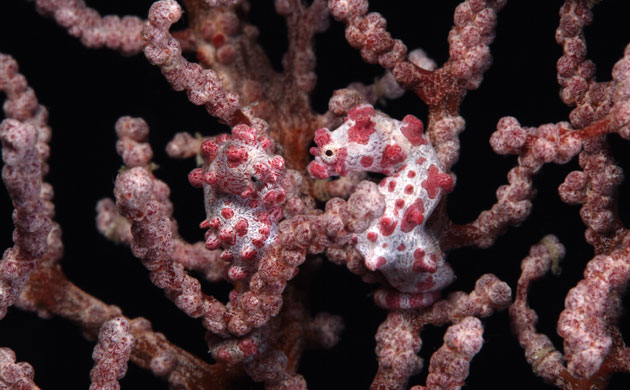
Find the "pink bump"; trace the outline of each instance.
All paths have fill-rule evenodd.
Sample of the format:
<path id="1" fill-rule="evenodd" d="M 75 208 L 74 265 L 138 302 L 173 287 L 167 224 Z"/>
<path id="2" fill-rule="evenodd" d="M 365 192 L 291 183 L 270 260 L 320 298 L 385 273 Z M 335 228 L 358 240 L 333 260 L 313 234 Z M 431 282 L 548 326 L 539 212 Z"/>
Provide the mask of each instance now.
<path id="1" fill-rule="evenodd" d="M 280 156 L 275 156 L 271 161 L 271 165 L 273 169 L 278 170 L 284 170 L 285 166 L 285 159 Z"/>
<path id="2" fill-rule="evenodd" d="M 387 145 L 384 150 L 382 156 L 382 166 L 387 167 L 395 165 L 402 162 L 407 158 L 406 154 L 398 144 L 394 144 L 392 145 Z"/>
<path id="3" fill-rule="evenodd" d="M 252 356 L 257 353 L 258 347 L 251 338 L 245 338 L 238 342 L 238 346 L 241 351 L 247 356 Z"/>
<path id="4" fill-rule="evenodd" d="M 412 115 L 406 115 L 402 121 L 403 124 L 400 130 L 413 146 L 418 146 L 427 143 L 423 136 L 423 123 L 419 119 Z"/>
<path id="5" fill-rule="evenodd" d="M 360 161 L 361 166 L 365 168 L 368 168 L 372 166 L 374 158 L 370 156 L 363 156 Z"/>
<path id="6" fill-rule="evenodd" d="M 386 264 L 386 260 L 383 256 L 377 258 L 375 264 L 374 262 L 373 269 L 371 270 L 376 270 L 380 268 L 384 265 Z"/>
<path id="7" fill-rule="evenodd" d="M 367 235 L 367 239 L 372 242 L 375 242 L 378 238 L 378 234 L 374 232 L 368 232 Z"/>
<path id="8" fill-rule="evenodd" d="M 224 261 L 232 261 L 233 259 L 233 254 L 231 251 L 227 250 L 226 250 L 222 252 L 220 256 L 220 259 Z"/>
<path id="9" fill-rule="evenodd" d="M 215 236 L 217 235 L 213 233 L 208 236 L 206 241 L 205 244 L 207 248 L 207 249 L 212 250 L 218 249 L 221 243 L 221 242 L 217 236 Z"/>
<path id="10" fill-rule="evenodd" d="M 249 246 L 247 246 L 242 249 L 240 253 L 240 257 L 244 260 L 250 260 L 254 258 L 256 253 L 256 248 Z"/>
<path id="11" fill-rule="evenodd" d="M 231 266 L 228 271 L 228 276 L 230 279 L 235 281 L 244 279 L 247 275 L 247 272 L 242 268 L 238 266 Z"/>
<path id="12" fill-rule="evenodd" d="M 248 229 L 248 223 L 246 219 L 242 218 L 235 224 L 234 229 L 239 237 L 243 236 L 247 233 Z"/>
<path id="13" fill-rule="evenodd" d="M 435 282 L 432 275 L 431 274 L 427 274 L 426 278 L 421 282 L 416 285 L 417 292 L 418 291 L 427 291 L 431 289 L 435 286 Z"/>
<path id="14" fill-rule="evenodd" d="M 227 159 L 228 163 L 228 167 L 232 168 L 236 167 L 246 161 L 248 157 L 248 154 L 245 148 L 235 145 L 231 145 L 226 148 L 225 152 Z"/>
<path id="15" fill-rule="evenodd" d="M 270 220 L 269 219 L 269 213 L 265 211 L 261 210 L 259 210 L 254 214 L 254 218 L 256 221 L 268 224 Z"/>
<path id="16" fill-rule="evenodd" d="M 262 236 L 266 239 L 270 234 L 270 230 L 269 226 L 262 226 L 258 231 L 261 235 Z"/>
<path id="17" fill-rule="evenodd" d="M 256 130 L 253 128 L 243 124 L 240 124 L 232 128 L 232 135 L 233 139 L 238 139 L 248 144 L 253 145 L 256 143 Z"/>
<path id="18" fill-rule="evenodd" d="M 191 171 L 188 176 L 189 181 L 193 187 L 198 188 L 202 186 L 203 182 L 203 178 L 204 174 L 202 169 L 200 168 L 196 168 Z"/>
<path id="19" fill-rule="evenodd" d="M 259 145 L 264 149 L 262 150 L 268 151 L 266 152 L 271 152 L 274 144 L 273 145 L 273 141 L 267 137 L 259 137 L 258 140 Z"/>
<path id="20" fill-rule="evenodd" d="M 307 167 L 308 173 L 313 177 L 317 179 L 325 179 L 329 177 L 328 169 L 325 165 L 319 164 L 315 162 L 311 162 Z"/>
<path id="21" fill-rule="evenodd" d="M 252 244 L 258 248 L 262 248 L 264 245 L 267 238 L 268 237 L 260 236 L 260 235 L 258 236 L 253 238 L 251 242 L 252 242 Z"/>
<path id="22" fill-rule="evenodd" d="M 215 142 L 219 145 L 220 145 L 227 142 L 230 138 L 230 135 L 225 133 L 221 134 L 215 138 Z"/>
<path id="23" fill-rule="evenodd" d="M 379 229 L 380 231 L 383 236 L 387 236 L 391 235 L 394 231 L 397 224 L 397 221 L 394 220 L 388 217 L 384 217 L 380 220 Z"/>
<path id="24" fill-rule="evenodd" d="M 405 232 L 409 232 L 415 228 L 418 225 L 422 224 L 424 220 L 424 205 L 422 199 L 418 198 L 418 199 L 406 209 L 403 215 L 401 225 L 401 231 Z"/>
<path id="25" fill-rule="evenodd" d="M 211 141 L 204 141 L 201 146 L 201 153 L 205 162 L 208 163 L 212 162 L 215 158 L 217 154 L 218 149 L 218 145 L 215 142 Z"/>
<path id="26" fill-rule="evenodd" d="M 321 147 L 332 142 L 331 132 L 328 129 L 322 128 L 315 130 L 314 141 L 319 147 Z"/>
<path id="27" fill-rule="evenodd" d="M 438 187 L 449 193 L 452 190 L 453 182 L 452 178 L 447 174 L 440 172 L 437 166 L 434 164 L 429 167 L 428 172 L 428 178 L 422 182 L 422 187 L 425 188 L 428 194 L 429 198 L 434 199 L 437 195 Z"/>
<path id="28" fill-rule="evenodd" d="M 351 109 L 348 113 L 348 117 L 352 120 L 356 120 L 360 118 L 365 116 L 370 117 L 374 115 L 375 111 L 373 107 L 368 105 L 359 105 Z"/>
<path id="29" fill-rule="evenodd" d="M 216 217 L 209 221 L 210 228 L 211 227 L 215 229 L 218 229 L 222 224 L 221 220 L 217 217 Z"/>
<path id="30" fill-rule="evenodd" d="M 231 208 L 227 207 L 226 207 L 221 210 L 221 214 L 223 218 L 228 219 L 230 219 L 234 214 L 234 212 Z"/>
<path id="31" fill-rule="evenodd" d="M 436 271 L 437 267 L 437 263 L 431 256 L 427 257 L 425 252 L 419 248 L 414 251 L 414 262 L 412 268 L 413 272 L 428 272 L 432 273 Z"/>
<path id="32" fill-rule="evenodd" d="M 219 233 L 219 237 L 224 244 L 230 246 L 234 245 L 236 241 L 236 233 L 233 229 L 228 228 L 224 229 L 221 229 Z"/>
<path id="33" fill-rule="evenodd" d="M 369 116 L 361 115 L 356 117 L 355 124 L 348 129 L 348 141 L 364 145 L 368 145 L 370 136 L 375 132 L 374 125 Z"/>
<path id="34" fill-rule="evenodd" d="M 221 47 L 222 45 L 226 43 L 227 40 L 224 34 L 219 32 L 220 33 L 216 33 L 211 39 L 211 42 L 214 47 L 217 48 Z"/>

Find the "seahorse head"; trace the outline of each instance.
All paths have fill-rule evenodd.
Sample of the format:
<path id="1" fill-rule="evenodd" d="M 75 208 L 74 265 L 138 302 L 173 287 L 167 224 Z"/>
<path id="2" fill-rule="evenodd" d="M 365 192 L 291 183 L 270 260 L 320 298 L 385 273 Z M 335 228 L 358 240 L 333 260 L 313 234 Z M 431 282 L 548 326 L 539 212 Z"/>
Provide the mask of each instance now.
<path id="1" fill-rule="evenodd" d="M 310 149 L 316 159 L 307 166 L 308 171 L 313 177 L 322 179 L 337 175 L 345 176 L 350 172 L 364 171 L 381 173 L 388 175 L 397 170 L 403 165 L 409 154 L 411 147 L 426 143 L 422 135 L 423 126 L 421 121 L 410 115 L 406 116 L 402 122 L 393 119 L 381 113 L 376 112 L 371 105 L 363 104 L 350 110 L 342 125 L 332 132 L 324 128 L 316 131 L 314 140 L 317 146 Z"/>
<path id="2" fill-rule="evenodd" d="M 237 125 L 232 130 L 232 136 L 220 136 L 213 140 L 205 141 L 202 145 L 202 154 L 204 158 L 204 174 L 203 181 L 212 187 L 214 191 L 223 192 L 239 196 L 243 198 L 259 198 L 265 203 L 272 205 L 284 202 L 284 192 L 279 186 L 279 181 L 285 170 L 284 159 L 280 156 L 271 154 L 275 147 L 272 140 L 252 127 L 244 125 Z"/>

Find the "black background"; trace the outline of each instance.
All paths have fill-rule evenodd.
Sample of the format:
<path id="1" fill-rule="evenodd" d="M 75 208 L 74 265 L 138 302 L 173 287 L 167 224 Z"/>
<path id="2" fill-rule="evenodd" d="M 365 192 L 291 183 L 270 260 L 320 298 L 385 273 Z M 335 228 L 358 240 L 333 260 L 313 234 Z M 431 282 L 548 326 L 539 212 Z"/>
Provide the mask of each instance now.
<path id="1" fill-rule="evenodd" d="M 190 242 L 203 238 L 197 224 L 204 218 L 201 191 L 189 187 L 186 177 L 194 162 L 169 160 L 162 150 L 175 131 L 211 134 L 229 130 L 212 119 L 203 108 L 188 103 L 184 93 L 172 91 L 156 67 L 151 66 L 142 55 L 125 57 L 105 49 L 88 50 L 49 19 L 37 14 L 31 1 L 4 0 L 0 6 L 0 51 L 14 56 L 42 104 L 48 107 L 53 131 L 51 171 L 47 179 L 55 187 L 56 218 L 64 230 L 64 272 L 81 288 L 106 302 L 120 306 L 128 317 L 145 316 L 172 341 L 204 359 L 209 359 L 200 323 L 178 311 L 148 279 L 148 273 L 126 247 L 114 245 L 99 235 L 94 226 L 95 205 L 99 198 L 111 196 L 115 176 L 122 163 L 115 152 L 114 122 L 121 115 L 143 116 L 151 128 L 151 141 L 160 169 L 155 173 L 170 185 L 181 232 Z M 449 216 L 457 223 L 469 222 L 495 202 L 495 189 L 506 182 L 506 174 L 515 163 L 514 156 L 496 156 L 487 141 L 500 117 L 511 115 L 527 126 L 567 120 L 569 109 L 558 99 L 555 64 L 562 52 L 554 39 L 561 0 L 514 0 L 499 15 L 496 39 L 491 48 L 495 60 L 480 89 L 469 93 L 460 110 L 467 123 L 459 163 L 453 167 L 459 182 L 448 203 Z M 489 250 L 469 248 L 451 252 L 448 257 L 459 279 L 447 291 L 470 291 L 480 275 L 493 272 L 514 288 L 520 272 L 520 260 L 527 255 L 528 248 L 546 234 L 555 233 L 568 248 L 561 277 L 549 276 L 533 285 L 530 302 L 540 315 L 538 329 L 550 337 L 558 349 L 563 343 L 554 330 L 567 291 L 580 280 L 585 264 L 592 256 L 592 250 L 585 242 L 577 207 L 561 203 L 556 189 L 568 172 L 579 168 L 575 160 L 563 166 L 546 165 L 534 181 L 538 191 L 531 217 L 519 227 L 512 228 Z M 344 316 L 346 327 L 340 344 L 331 351 L 307 351 L 298 370 L 306 377 L 310 389 L 367 389 L 376 370 L 373 335 L 386 313 L 372 305 L 371 288 L 344 269 L 325 262 L 310 293 L 312 312 L 327 311 Z M 19 360 L 34 364 L 37 384 L 44 389 L 87 389 L 93 344 L 83 338 L 75 325 L 59 319 L 43 320 L 13 308 L 0 324 L 0 345 L 14 348 Z M 515 389 L 552 388 L 533 375 L 515 338 L 511 335 L 506 311 L 485 320 L 484 347 L 473 361 L 466 389 L 479 389 L 497 385 Z M 457 1 L 372 1 L 371 10 L 382 12 L 389 22 L 388 30 L 411 48 L 421 47 L 440 64 L 448 58 L 447 36 Z M 378 66 L 363 64 L 359 54 L 344 41 L 342 25 L 332 21 L 330 30 L 317 36 L 318 84 L 312 99 L 316 110 L 324 112 L 331 92 L 357 80 L 368 83 L 383 72 Z M 626 0 L 606 0 L 594 9 L 595 21 L 586 31 L 589 55 L 598 65 L 597 79 L 610 81 L 610 71 L 630 39 Z M 278 70 L 287 42 L 283 19 L 274 14 L 271 0 L 253 0 L 251 19 L 261 29 L 260 39 Z M 87 1 L 101 13 L 146 15 L 151 0 Z M 380 108 L 397 119 L 409 113 L 426 120 L 426 107 L 411 94 Z M 133 365 L 121 383 L 122 388 L 167 388 L 165 383 Z M 10 246 L 11 208 L 6 192 L 2 190 L 0 221 L 2 249 Z M 429 327 L 422 332 L 422 356 L 426 359 L 441 345 L 444 328 Z M 627 142 L 611 135 L 614 154 L 622 168 L 630 165 Z M 628 183 L 620 189 L 620 214 L 627 225 L 630 215 L 625 200 L 628 195 Z M 630 375 L 615 375 L 610 389 L 626 389 L 630 384 Z M 226 286 L 203 286 L 211 293 L 223 294 Z M 426 369 L 409 384 L 424 384 Z M 622 330 L 628 338 L 628 315 L 622 317 Z"/>

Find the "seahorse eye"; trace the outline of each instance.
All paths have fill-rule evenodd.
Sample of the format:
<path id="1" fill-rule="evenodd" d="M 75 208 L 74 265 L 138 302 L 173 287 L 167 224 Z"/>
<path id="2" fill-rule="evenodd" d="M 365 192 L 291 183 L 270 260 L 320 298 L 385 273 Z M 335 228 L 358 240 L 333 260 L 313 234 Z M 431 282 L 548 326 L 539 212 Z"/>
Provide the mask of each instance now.
<path id="1" fill-rule="evenodd" d="M 326 150 L 325 151 L 325 155 L 329 157 L 331 157 L 333 154 L 332 150 L 328 149 Z"/>
<path id="2" fill-rule="evenodd" d="M 254 187 L 258 189 L 260 189 L 264 184 L 263 180 L 259 174 L 255 173 L 254 173 L 250 175 L 250 180 Z"/>

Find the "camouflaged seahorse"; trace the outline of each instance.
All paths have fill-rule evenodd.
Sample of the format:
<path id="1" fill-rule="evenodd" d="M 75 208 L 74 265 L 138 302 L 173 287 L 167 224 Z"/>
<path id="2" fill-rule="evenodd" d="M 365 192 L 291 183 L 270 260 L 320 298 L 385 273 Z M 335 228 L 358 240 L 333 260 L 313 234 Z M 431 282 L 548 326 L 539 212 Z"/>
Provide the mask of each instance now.
<path id="1" fill-rule="evenodd" d="M 450 191 L 453 185 L 452 178 L 441 170 L 434 148 L 423 135 L 423 123 L 412 115 L 405 116 L 401 122 L 377 112 L 369 105 L 360 105 L 350 111 L 343 124 L 332 132 L 327 129 L 318 129 L 315 134 L 316 147 L 310 150 L 316 159 L 308 165 L 308 171 L 313 177 L 321 179 L 336 175 L 346 175 L 351 172 L 363 171 L 380 173 L 388 176 L 379 183 L 379 191 L 386 199 L 384 213 L 376 217 L 365 231 L 357 233 L 357 249 L 363 256 L 367 269 L 380 271 L 396 291 L 386 290 L 377 291 L 375 298 L 378 305 L 396 309 L 424 307 L 432 304 L 437 298 L 441 290 L 453 280 L 453 272 L 445 261 L 437 238 L 424 225 L 444 194 Z"/>
<path id="2" fill-rule="evenodd" d="M 207 218 L 201 224 L 201 228 L 208 228 L 206 235 L 206 246 L 210 249 L 224 248 L 220 258 L 231 263 L 227 271 L 227 278 L 232 281 L 243 280 L 256 271 L 265 246 L 273 241 L 277 233 L 277 223 L 283 217 L 282 206 L 286 199 L 286 192 L 281 186 L 281 179 L 285 172 L 284 159 L 278 155 L 272 155 L 275 148 L 274 142 L 264 133 L 246 125 L 237 125 L 232 130 L 232 135 L 223 134 L 202 144 L 201 151 L 204 162 L 203 168 L 197 168 L 190 173 L 189 180 L 195 187 L 203 186 Z"/>

